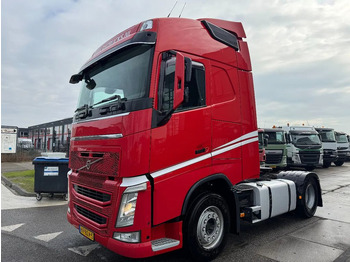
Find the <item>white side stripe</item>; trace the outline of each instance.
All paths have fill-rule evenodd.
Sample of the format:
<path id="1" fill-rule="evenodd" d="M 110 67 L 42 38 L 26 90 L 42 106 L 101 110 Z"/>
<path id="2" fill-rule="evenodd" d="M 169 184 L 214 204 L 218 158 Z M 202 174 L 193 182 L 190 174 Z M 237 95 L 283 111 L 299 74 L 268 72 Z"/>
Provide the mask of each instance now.
<path id="1" fill-rule="evenodd" d="M 249 138 L 256 137 L 258 136 L 258 131 L 254 131 L 249 133 L 248 133 L 240 137 L 225 144 L 214 149 L 215 150 L 228 146 Z"/>
<path id="2" fill-rule="evenodd" d="M 161 176 L 165 174 L 182 168 L 200 162 L 209 158 L 211 158 L 211 153 L 209 153 L 202 156 L 192 159 L 176 165 L 160 170 L 151 174 L 153 178 L 155 178 Z"/>
<path id="3" fill-rule="evenodd" d="M 242 146 L 246 144 L 252 143 L 253 142 L 258 141 L 258 140 L 257 136 L 256 138 L 249 139 L 242 142 L 238 143 L 232 145 L 218 150 L 213 152 L 212 155 L 215 156 L 226 152 Z"/>
<path id="4" fill-rule="evenodd" d="M 239 147 L 253 142 L 258 141 L 258 136 L 257 138 L 258 132 L 256 131 L 249 133 L 226 144 L 215 149 L 221 149 L 190 160 L 184 162 L 164 169 L 158 171 L 150 174 L 154 178 L 155 178 L 174 171 L 202 161 L 217 155 L 221 154 Z M 244 142 L 237 143 L 237 141 L 241 141 L 245 139 L 247 139 L 248 140 L 242 141 Z M 231 145 L 224 148 L 221 147 L 223 147 L 227 145 Z M 237 144 L 232 144 L 235 143 Z"/>

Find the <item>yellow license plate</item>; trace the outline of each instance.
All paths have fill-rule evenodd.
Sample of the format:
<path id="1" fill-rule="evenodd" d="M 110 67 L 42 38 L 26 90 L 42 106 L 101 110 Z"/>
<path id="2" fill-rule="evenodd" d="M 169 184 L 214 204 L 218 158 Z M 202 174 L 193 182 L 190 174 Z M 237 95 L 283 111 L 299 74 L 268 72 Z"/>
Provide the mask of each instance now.
<path id="1" fill-rule="evenodd" d="M 80 225 L 79 228 L 79 232 L 87 238 L 91 240 L 92 241 L 94 241 L 94 233 L 86 228 Z"/>

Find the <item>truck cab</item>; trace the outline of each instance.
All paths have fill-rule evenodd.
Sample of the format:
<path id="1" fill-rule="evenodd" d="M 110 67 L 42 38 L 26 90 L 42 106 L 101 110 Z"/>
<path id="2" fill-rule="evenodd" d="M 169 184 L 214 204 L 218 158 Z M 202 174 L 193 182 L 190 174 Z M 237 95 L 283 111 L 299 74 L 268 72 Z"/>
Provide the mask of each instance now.
<path id="1" fill-rule="evenodd" d="M 282 169 L 286 167 L 287 165 L 287 152 L 286 133 L 283 129 L 279 128 L 264 128 L 264 131 L 267 136 L 268 142 L 266 149 L 266 161 L 265 165 L 268 167 L 275 169 Z"/>
<path id="2" fill-rule="evenodd" d="M 316 128 L 316 130 L 319 134 L 322 142 L 323 152 L 323 166 L 324 168 L 328 168 L 331 164 L 333 162 L 337 161 L 337 143 L 334 129 L 330 128 Z"/>
<path id="3" fill-rule="evenodd" d="M 347 161 L 350 157 L 350 151 L 348 139 L 346 133 L 342 132 L 337 132 L 336 130 L 335 135 L 335 136 L 337 143 L 337 153 L 338 157 L 336 161 L 334 161 L 334 164 L 337 166 L 342 166 L 346 160 Z"/>
<path id="4" fill-rule="evenodd" d="M 281 128 L 286 131 L 287 135 L 287 166 L 292 167 L 300 167 L 304 168 L 309 171 L 313 169 L 318 166 L 322 166 L 323 162 L 323 154 L 322 143 L 320 137 L 318 133 L 313 127 L 301 126 L 286 126 Z"/>

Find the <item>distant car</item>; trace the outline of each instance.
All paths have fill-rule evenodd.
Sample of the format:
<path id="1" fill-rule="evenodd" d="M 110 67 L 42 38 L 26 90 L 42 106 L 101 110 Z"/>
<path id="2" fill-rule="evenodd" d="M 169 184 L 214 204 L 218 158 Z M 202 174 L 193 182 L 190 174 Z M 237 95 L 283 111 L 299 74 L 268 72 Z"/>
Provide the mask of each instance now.
<path id="1" fill-rule="evenodd" d="M 32 140 L 27 138 L 18 138 L 18 145 L 17 143 L 18 147 L 19 147 L 23 149 L 30 149 L 34 148 L 34 146 Z"/>

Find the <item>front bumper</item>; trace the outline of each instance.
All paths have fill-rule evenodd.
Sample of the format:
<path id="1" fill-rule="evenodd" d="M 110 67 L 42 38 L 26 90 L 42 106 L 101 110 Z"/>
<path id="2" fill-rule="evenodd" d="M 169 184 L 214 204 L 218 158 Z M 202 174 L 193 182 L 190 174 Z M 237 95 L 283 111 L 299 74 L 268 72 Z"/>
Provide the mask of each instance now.
<path id="1" fill-rule="evenodd" d="M 158 236 L 163 236 L 157 239 L 150 240 L 140 243 L 129 243 L 120 241 L 108 236 L 103 236 L 99 234 L 94 232 L 95 240 L 97 242 L 104 246 L 110 250 L 122 256 L 133 258 L 143 258 L 158 255 L 178 249 L 182 248 L 182 221 L 162 225 L 153 228 L 153 232 Z M 163 249 L 159 249 L 159 245 L 155 247 L 155 243 L 163 239 L 169 240 L 175 236 L 173 234 L 181 239 L 177 240 L 172 239 L 174 244 L 167 247 Z M 67 212 L 67 218 L 68 222 L 78 229 L 80 224 L 71 214 L 72 213 Z M 87 227 L 89 226 L 83 225 Z"/>
<path id="2" fill-rule="evenodd" d="M 323 158 L 323 162 L 327 162 L 329 163 L 333 162 L 337 160 L 338 156 L 336 151 L 332 152 L 331 150 L 331 152 L 327 151 L 324 151 Z"/>
<path id="3" fill-rule="evenodd" d="M 338 156 L 337 161 L 345 161 L 349 159 L 350 159 L 350 151 L 338 151 Z"/>
<path id="4" fill-rule="evenodd" d="M 138 258 L 149 257 L 155 255 L 155 252 L 152 251 L 152 245 L 151 241 L 146 242 L 142 243 L 130 243 L 122 242 L 111 237 L 102 236 L 98 233 L 94 233 L 95 237 L 95 241 L 99 243 L 114 252 L 120 255 L 127 257 L 134 258 Z M 77 228 L 79 228 L 79 222 L 67 211 L 67 221 Z"/>

